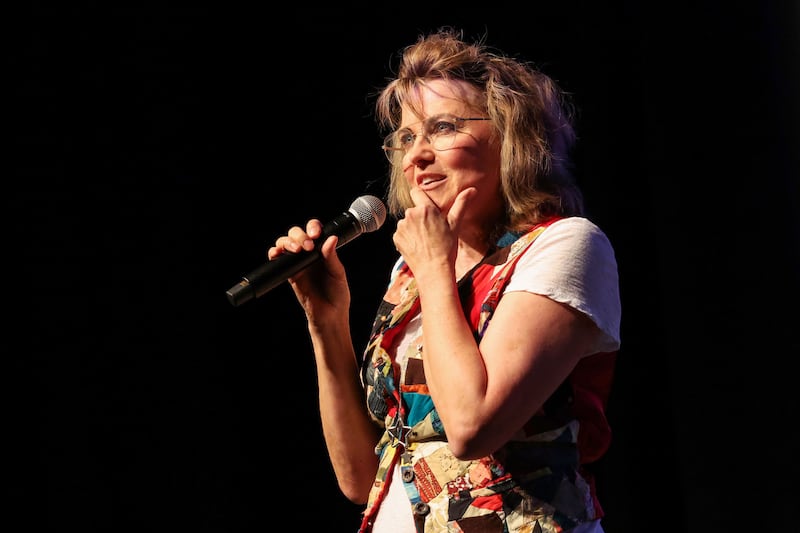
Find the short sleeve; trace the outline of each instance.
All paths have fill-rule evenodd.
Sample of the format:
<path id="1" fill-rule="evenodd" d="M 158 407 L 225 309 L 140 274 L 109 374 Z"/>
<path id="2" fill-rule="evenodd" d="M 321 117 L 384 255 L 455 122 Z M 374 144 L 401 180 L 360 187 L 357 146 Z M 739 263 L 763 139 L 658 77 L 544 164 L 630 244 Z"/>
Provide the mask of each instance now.
<path id="1" fill-rule="evenodd" d="M 536 239 L 519 260 L 504 292 L 523 291 L 538 294 L 567 305 L 585 314 L 594 321 L 604 334 L 596 348 L 597 352 L 613 351 L 619 348 L 621 311 L 618 271 L 614 250 L 607 236 L 597 225 L 584 217 L 569 217 L 553 223 Z"/>

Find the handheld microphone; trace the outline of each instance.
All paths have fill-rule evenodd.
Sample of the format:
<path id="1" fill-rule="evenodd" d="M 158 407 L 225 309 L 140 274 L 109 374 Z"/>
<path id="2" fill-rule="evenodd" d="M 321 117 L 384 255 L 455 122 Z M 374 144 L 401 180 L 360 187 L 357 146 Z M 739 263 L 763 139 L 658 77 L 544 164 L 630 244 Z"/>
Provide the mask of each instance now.
<path id="1" fill-rule="evenodd" d="M 324 225 L 321 236 L 315 240 L 315 248 L 309 252 L 304 250 L 297 253 L 285 252 L 244 276 L 241 281 L 229 289 L 225 294 L 232 305 L 237 306 L 261 296 L 321 258 L 320 246 L 328 237 L 334 235 L 338 236 L 337 249 L 363 233 L 375 231 L 382 226 L 386 217 L 386 208 L 382 201 L 375 196 L 365 195 L 356 199 L 348 210 Z"/>

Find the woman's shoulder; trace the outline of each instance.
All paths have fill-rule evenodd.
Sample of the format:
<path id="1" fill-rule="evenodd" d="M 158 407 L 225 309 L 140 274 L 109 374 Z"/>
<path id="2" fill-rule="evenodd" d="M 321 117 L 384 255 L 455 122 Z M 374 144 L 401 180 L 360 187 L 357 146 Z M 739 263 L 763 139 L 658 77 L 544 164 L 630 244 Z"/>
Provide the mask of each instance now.
<path id="1" fill-rule="evenodd" d="M 576 232 L 580 234 L 598 234 L 605 235 L 604 231 L 594 222 L 590 218 L 579 216 L 570 216 L 568 217 L 560 218 L 549 224 L 548 229 L 552 232 L 562 231 L 563 232 Z"/>
<path id="2" fill-rule="evenodd" d="M 567 217 L 554 222 L 544 230 L 520 258 L 515 271 L 506 288 L 506 292 L 520 290 L 543 295 L 572 307 L 591 317 L 608 336 L 602 347 L 617 347 L 619 340 L 620 296 L 617 263 L 614 250 L 605 232 L 595 222 L 583 217 Z"/>
<path id="3" fill-rule="evenodd" d="M 596 223 L 587 217 L 575 216 L 561 218 L 549 225 L 541 236 L 548 240 L 562 240 L 578 244 L 582 242 L 584 246 L 597 246 L 613 249 L 610 239 L 604 230 Z"/>
<path id="4" fill-rule="evenodd" d="M 573 216 L 560 219 L 548 225 L 525 250 L 520 259 L 520 263 L 545 267 L 550 267 L 561 264 L 561 269 L 571 270 L 583 268 L 597 268 L 602 265 L 603 270 L 616 269 L 615 251 L 606 233 L 593 221 L 584 217 Z"/>
<path id="5" fill-rule="evenodd" d="M 613 247 L 606 233 L 594 222 L 587 217 L 572 216 L 559 219 L 549 224 L 541 233 L 537 239 L 534 248 L 550 247 L 551 246 L 582 249 L 589 248 L 604 249 L 609 252 L 613 253 Z"/>

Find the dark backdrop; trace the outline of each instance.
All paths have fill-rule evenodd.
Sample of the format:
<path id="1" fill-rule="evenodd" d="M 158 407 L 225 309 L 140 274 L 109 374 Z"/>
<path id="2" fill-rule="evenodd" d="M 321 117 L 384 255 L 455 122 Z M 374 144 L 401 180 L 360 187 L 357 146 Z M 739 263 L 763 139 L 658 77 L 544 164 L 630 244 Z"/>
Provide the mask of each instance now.
<path id="1" fill-rule="evenodd" d="M 300 311 L 287 285 L 236 309 L 227 302 L 225 291 L 261 262 L 273 238 L 307 217 L 333 218 L 363 193 L 384 196 L 386 170 L 369 98 L 389 75 L 394 53 L 422 32 L 448 23 L 541 67 L 573 94 L 579 109 L 577 166 L 591 217 L 607 231 L 617 250 L 623 302 L 623 343 L 609 413 L 615 432 L 614 445 L 596 467 L 608 532 L 787 530 L 796 522 L 798 397 L 792 369 L 800 352 L 796 324 L 798 293 L 798 6 L 793 2 L 606 2 L 498 3 L 469 9 L 462 1 L 432 5 L 401 3 L 356 8 L 211 6 L 114 8 L 40 7 L 8 15 L 10 120 L 12 172 L 6 179 L 7 246 L 7 353 L 14 356 L 6 440 L 16 445 L 6 463 L 15 465 L 11 501 L 26 530 L 235 532 L 285 530 L 356 531 L 360 509 L 339 495 L 323 447 L 318 418 L 313 360 Z M 352 278 L 354 338 L 364 340 L 393 256 L 391 222 L 339 250 Z"/>

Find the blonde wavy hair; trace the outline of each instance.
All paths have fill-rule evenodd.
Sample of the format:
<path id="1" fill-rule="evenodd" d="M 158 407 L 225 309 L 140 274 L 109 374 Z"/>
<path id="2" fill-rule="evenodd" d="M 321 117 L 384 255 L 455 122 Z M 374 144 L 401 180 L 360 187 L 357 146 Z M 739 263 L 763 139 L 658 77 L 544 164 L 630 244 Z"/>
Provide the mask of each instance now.
<path id="1" fill-rule="evenodd" d="M 490 117 L 501 141 L 501 192 L 505 205 L 505 218 L 492 233 L 507 231 L 523 231 L 538 223 L 555 215 L 570 216 L 584 214 L 583 197 L 572 175 L 571 152 L 576 140 L 573 124 L 574 110 L 567 95 L 554 80 L 529 64 L 491 50 L 481 41 L 470 43 L 463 40 L 463 32 L 450 27 L 443 27 L 430 34 L 420 36 L 416 43 L 403 49 L 396 75 L 377 95 L 376 118 L 382 129 L 393 131 L 400 126 L 402 106 L 406 105 L 416 112 L 415 90 L 430 80 L 460 80 L 471 85 L 484 99 L 465 96 L 465 103 Z M 387 199 L 389 212 L 396 217 L 401 217 L 405 209 L 412 206 L 408 184 L 399 165 L 392 165 Z"/>

